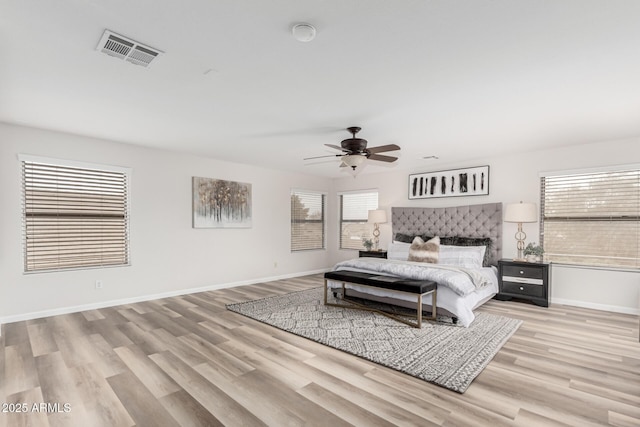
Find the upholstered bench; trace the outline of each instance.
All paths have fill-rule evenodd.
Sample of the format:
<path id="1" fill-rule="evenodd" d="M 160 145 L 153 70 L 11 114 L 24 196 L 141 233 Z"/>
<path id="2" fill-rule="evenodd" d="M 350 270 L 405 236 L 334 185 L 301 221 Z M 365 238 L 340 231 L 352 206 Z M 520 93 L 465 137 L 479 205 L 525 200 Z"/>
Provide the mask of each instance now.
<path id="1" fill-rule="evenodd" d="M 437 283 L 432 281 L 424 280 L 413 280 L 399 277 L 378 275 L 373 273 L 346 271 L 331 271 L 324 274 L 324 305 L 343 307 L 356 308 L 377 312 L 392 318 L 397 321 L 419 328 L 422 326 L 422 297 L 431 293 L 432 299 L 432 319 L 436 320 Z M 417 299 L 416 314 L 416 322 L 414 323 L 390 313 L 349 300 L 349 305 L 334 303 L 328 301 L 328 280 L 341 282 L 342 286 L 342 297 L 345 298 L 345 284 L 348 283 L 375 288 L 384 289 L 395 292 L 415 295 Z"/>

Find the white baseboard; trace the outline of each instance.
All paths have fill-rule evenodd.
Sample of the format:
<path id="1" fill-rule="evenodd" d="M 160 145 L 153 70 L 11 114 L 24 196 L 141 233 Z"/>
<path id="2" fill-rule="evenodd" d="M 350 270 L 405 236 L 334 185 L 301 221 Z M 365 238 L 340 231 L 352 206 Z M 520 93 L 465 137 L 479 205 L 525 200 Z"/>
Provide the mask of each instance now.
<path id="1" fill-rule="evenodd" d="M 184 289 L 156 294 L 146 295 L 129 298 L 114 300 L 76 306 L 58 308 L 54 309 L 9 316 L 4 317 L 0 317 L 0 335 L 1 337 L 3 324 L 65 314 L 98 309 L 121 305 L 165 298 L 201 292 L 241 286 L 274 281 L 309 275 L 323 273 L 330 270 L 330 268 L 317 270 L 269 277 L 214 285 L 196 288 Z"/>
<path id="2" fill-rule="evenodd" d="M 552 298 L 550 302 L 556 304 L 566 305 L 592 309 L 603 311 L 607 311 L 627 314 L 636 315 L 640 315 L 640 309 L 628 307 L 600 304 L 576 300 L 563 299 L 557 298 Z"/>
<path id="3" fill-rule="evenodd" d="M 176 296 L 221 289 L 286 279 L 303 276 L 322 273 L 331 269 L 321 269 L 312 271 L 282 275 L 214 285 L 196 288 L 185 289 L 156 294 L 147 295 L 135 297 L 76 306 L 66 307 L 3 317 L 0 317 L 0 336 L 2 336 L 2 328 L 3 324 L 40 318 L 103 308 Z M 628 307 L 617 306 L 593 303 L 576 300 L 553 298 L 550 302 L 554 304 L 558 304 L 634 315 L 640 315 L 640 309 L 636 309 Z"/>

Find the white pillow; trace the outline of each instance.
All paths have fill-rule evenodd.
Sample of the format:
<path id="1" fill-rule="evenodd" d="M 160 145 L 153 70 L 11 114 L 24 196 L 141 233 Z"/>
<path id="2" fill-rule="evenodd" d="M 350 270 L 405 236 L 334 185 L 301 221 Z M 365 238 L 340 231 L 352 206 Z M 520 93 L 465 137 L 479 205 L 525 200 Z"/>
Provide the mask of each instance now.
<path id="1" fill-rule="evenodd" d="M 387 249 L 387 258 L 397 260 L 407 260 L 409 253 L 409 249 L 411 245 L 410 243 L 398 242 L 392 242 Z"/>
<path id="2" fill-rule="evenodd" d="M 486 246 L 460 246 L 440 245 L 439 264 L 452 265 L 467 268 L 482 268 L 484 256 L 486 250 Z"/>

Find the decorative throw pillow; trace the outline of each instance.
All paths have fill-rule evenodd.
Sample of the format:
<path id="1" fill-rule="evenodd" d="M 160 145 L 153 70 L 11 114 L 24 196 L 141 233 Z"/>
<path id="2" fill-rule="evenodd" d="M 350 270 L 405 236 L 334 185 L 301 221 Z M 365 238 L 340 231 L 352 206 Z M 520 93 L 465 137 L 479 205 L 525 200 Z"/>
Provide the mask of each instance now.
<path id="1" fill-rule="evenodd" d="M 440 240 L 441 245 L 455 245 L 457 237 L 455 236 L 450 236 L 442 237 L 441 235 Z"/>
<path id="2" fill-rule="evenodd" d="M 437 236 L 425 242 L 422 238 L 416 236 L 413 241 L 409 249 L 408 261 L 413 261 L 429 263 L 438 263 L 440 242 L 439 236 Z"/>
<path id="3" fill-rule="evenodd" d="M 394 236 L 394 241 L 399 242 L 407 243 L 411 244 L 416 236 L 414 235 L 410 235 L 402 233 L 396 233 L 395 238 Z"/>
<path id="4" fill-rule="evenodd" d="M 425 242 L 433 238 L 435 236 L 419 235 L 410 235 L 402 233 L 396 233 L 395 238 L 394 236 L 394 241 L 398 242 L 407 243 L 411 244 L 415 238 L 415 237 L 419 237 Z"/>
<path id="5" fill-rule="evenodd" d="M 387 258 L 397 260 L 404 260 L 404 261 L 408 260 L 409 251 L 411 244 L 402 242 L 391 242 L 387 248 Z"/>
<path id="6" fill-rule="evenodd" d="M 482 268 L 484 255 L 486 250 L 486 246 L 457 246 L 441 245 L 440 248 L 439 259 L 439 263 L 445 265 L 454 265 L 460 267 L 475 269 Z"/>
<path id="7" fill-rule="evenodd" d="M 441 245 L 460 246 L 485 246 L 486 248 L 483 260 L 483 266 L 490 266 L 491 252 L 493 243 L 491 238 L 485 237 L 478 238 L 474 237 L 446 236 L 439 236 Z M 395 242 L 412 243 L 416 236 L 402 233 L 396 233 L 394 239 Z M 431 236 L 423 235 L 418 236 L 425 242 L 433 238 Z"/>
<path id="8" fill-rule="evenodd" d="M 492 238 L 485 237 L 481 238 L 467 237 L 457 237 L 452 245 L 459 246 L 485 246 L 486 248 L 484 255 L 483 262 L 483 266 L 488 267 L 490 264 L 491 255 L 491 251 L 493 244 Z M 448 243 L 440 242 L 443 244 L 450 244 Z"/>

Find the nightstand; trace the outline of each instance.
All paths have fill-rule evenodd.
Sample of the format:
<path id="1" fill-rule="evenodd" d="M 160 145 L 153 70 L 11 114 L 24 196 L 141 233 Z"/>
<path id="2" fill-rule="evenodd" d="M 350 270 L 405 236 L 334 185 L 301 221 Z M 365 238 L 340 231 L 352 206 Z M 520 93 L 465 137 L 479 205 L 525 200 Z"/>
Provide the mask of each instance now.
<path id="1" fill-rule="evenodd" d="M 540 263 L 524 262 L 508 260 L 499 260 L 498 267 L 499 292 L 494 298 L 501 300 L 510 300 L 513 298 L 529 301 L 537 305 L 544 307 L 549 307 L 550 271 L 550 263 Z"/>
<path id="2" fill-rule="evenodd" d="M 387 259 L 387 252 L 386 250 L 372 251 L 360 250 L 359 253 L 359 257 L 366 257 L 383 258 Z"/>

